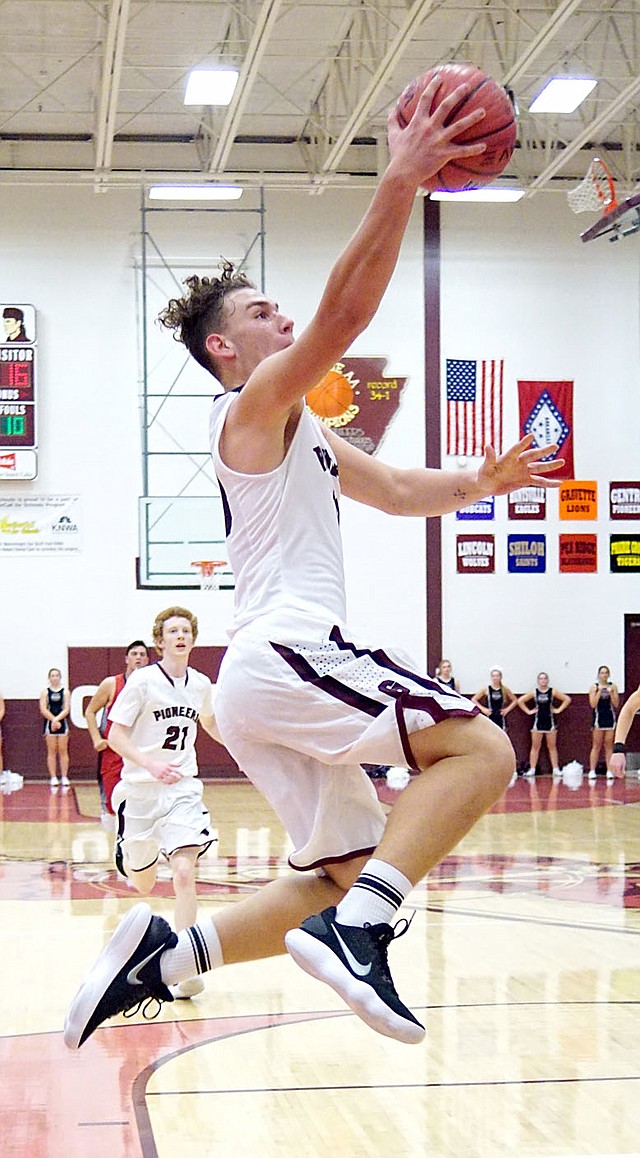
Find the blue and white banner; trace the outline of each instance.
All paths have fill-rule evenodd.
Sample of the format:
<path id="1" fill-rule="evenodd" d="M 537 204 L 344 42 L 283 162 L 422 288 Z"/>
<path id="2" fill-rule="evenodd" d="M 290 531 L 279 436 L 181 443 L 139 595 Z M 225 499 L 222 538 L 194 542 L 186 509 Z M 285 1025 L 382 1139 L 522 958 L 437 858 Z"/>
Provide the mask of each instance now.
<path id="1" fill-rule="evenodd" d="M 528 574 L 533 573 L 542 573 L 546 571 L 546 536 L 535 534 L 524 534 L 520 535 L 509 535 L 507 541 L 507 549 L 508 569 L 510 573 Z"/>
<path id="2" fill-rule="evenodd" d="M 461 520 L 494 520 L 495 514 L 495 503 L 494 496 L 491 496 L 461 509 L 456 512 L 456 519 Z"/>

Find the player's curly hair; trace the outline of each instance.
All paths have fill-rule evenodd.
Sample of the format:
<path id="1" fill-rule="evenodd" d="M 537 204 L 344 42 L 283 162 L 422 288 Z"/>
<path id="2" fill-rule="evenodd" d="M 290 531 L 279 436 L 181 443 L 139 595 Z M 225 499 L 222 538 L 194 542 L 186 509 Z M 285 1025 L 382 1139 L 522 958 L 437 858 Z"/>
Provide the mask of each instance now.
<path id="1" fill-rule="evenodd" d="M 196 616 L 189 610 L 180 606 L 172 606 L 157 614 L 153 625 L 152 632 L 153 639 L 155 644 L 161 643 L 163 636 L 163 628 L 166 621 L 171 618 L 176 617 L 187 619 L 191 625 L 194 643 L 197 638 L 198 632 L 198 621 Z"/>
<path id="2" fill-rule="evenodd" d="M 165 309 L 160 312 L 157 321 L 164 327 L 174 331 L 174 339 L 184 344 L 189 352 L 201 366 L 210 372 L 214 372 L 205 344 L 208 334 L 222 330 L 226 297 L 241 288 L 257 288 L 244 273 L 237 271 L 230 261 L 222 259 L 220 263 L 221 275 L 212 277 L 192 275 L 186 278 L 183 283 L 188 290 L 184 297 L 171 299 Z"/>

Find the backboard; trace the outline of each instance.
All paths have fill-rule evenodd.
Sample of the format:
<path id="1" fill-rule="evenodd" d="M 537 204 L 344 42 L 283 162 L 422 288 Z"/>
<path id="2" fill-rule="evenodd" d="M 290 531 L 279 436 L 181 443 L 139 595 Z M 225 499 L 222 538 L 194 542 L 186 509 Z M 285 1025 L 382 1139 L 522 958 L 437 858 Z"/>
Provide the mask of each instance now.
<path id="1" fill-rule="evenodd" d="M 619 203 L 615 208 L 605 212 L 599 220 L 580 235 L 583 242 L 588 242 L 602 236 L 608 235 L 610 241 L 616 241 L 623 237 L 640 230 L 640 192 L 636 192 Z"/>

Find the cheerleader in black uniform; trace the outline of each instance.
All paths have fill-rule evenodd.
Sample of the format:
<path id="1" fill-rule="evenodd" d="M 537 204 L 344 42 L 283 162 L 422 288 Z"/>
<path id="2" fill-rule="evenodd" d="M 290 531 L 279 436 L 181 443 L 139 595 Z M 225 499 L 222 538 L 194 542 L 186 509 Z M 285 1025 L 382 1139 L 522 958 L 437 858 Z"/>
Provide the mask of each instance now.
<path id="1" fill-rule="evenodd" d="M 453 689 L 457 692 L 460 692 L 460 686 L 453 674 L 453 670 L 451 661 L 447 659 L 441 659 L 435 672 L 435 678 L 442 684 Z"/>
<path id="2" fill-rule="evenodd" d="M 555 717 L 565 711 L 571 702 L 569 696 L 550 686 L 548 673 L 539 672 L 535 689 L 519 697 L 518 704 L 526 714 L 534 717 L 531 734 L 531 745 L 529 759 L 529 766 L 524 776 L 534 777 L 543 739 L 546 741 L 553 776 L 557 777 L 561 775 L 558 758 Z M 536 706 L 529 708 L 530 702 Z"/>
<path id="3" fill-rule="evenodd" d="M 40 712 L 44 719 L 43 729 L 47 753 L 47 764 L 51 788 L 57 788 L 59 784 L 64 788 L 69 787 L 70 782 L 68 777 L 69 765 L 68 747 L 69 731 L 68 719 L 70 704 L 68 691 L 62 687 L 62 677 L 59 669 L 53 668 L 48 672 L 48 685 L 42 692 L 40 698 Z M 58 778 L 58 761 L 60 770 L 60 778 Z"/>
<path id="4" fill-rule="evenodd" d="M 513 692 L 503 684 L 503 671 L 498 667 L 493 667 L 490 672 L 490 683 L 475 694 L 472 699 L 478 706 L 481 712 L 487 716 L 502 730 L 506 731 L 506 717 L 516 706 L 518 702 L 517 698 Z"/>
<path id="5" fill-rule="evenodd" d="M 613 742 L 616 724 L 616 711 L 619 705 L 619 692 L 617 686 L 611 680 L 609 666 L 603 665 L 598 669 L 597 680 L 589 689 L 589 701 L 593 711 L 592 728 L 592 740 L 589 767 L 589 779 L 593 781 L 596 777 L 596 771 L 602 749 L 604 746 L 604 759 L 608 768 L 613 750 Z"/>

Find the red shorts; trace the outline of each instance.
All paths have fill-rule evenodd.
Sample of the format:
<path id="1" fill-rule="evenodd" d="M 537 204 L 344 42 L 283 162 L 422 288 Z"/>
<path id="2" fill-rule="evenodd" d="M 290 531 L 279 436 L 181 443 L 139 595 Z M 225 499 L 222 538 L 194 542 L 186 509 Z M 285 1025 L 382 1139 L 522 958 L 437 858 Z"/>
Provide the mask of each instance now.
<path id="1" fill-rule="evenodd" d="M 120 780 L 123 766 L 123 759 L 112 749 L 108 747 L 99 753 L 99 774 L 102 782 L 105 798 L 106 807 L 109 813 L 113 814 L 112 798 L 113 790 Z"/>

